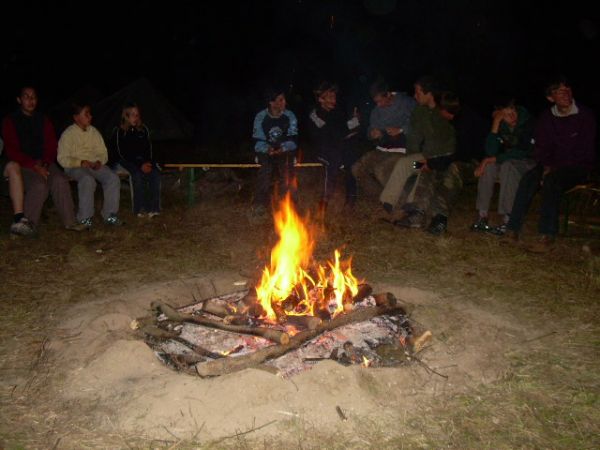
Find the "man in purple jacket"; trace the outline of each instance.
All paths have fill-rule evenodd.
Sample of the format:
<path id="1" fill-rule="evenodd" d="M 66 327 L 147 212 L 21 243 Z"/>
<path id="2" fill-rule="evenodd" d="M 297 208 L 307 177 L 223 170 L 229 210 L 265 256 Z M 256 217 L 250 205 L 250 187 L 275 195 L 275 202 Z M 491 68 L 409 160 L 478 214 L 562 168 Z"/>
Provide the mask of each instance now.
<path id="1" fill-rule="evenodd" d="M 596 125 L 595 117 L 591 110 L 578 102 L 574 101 L 570 85 L 564 77 L 557 77 L 546 86 L 546 97 L 553 105 L 540 115 L 534 135 L 534 158 L 538 165 L 523 176 L 518 188 L 507 227 L 510 239 L 517 240 L 526 214 L 537 191 L 541 188 L 542 194 L 540 215 L 538 225 L 539 241 L 527 249 L 541 252 L 549 250 L 558 232 L 559 224 L 559 210 L 561 195 L 574 186 L 585 181 L 594 165 Z"/>

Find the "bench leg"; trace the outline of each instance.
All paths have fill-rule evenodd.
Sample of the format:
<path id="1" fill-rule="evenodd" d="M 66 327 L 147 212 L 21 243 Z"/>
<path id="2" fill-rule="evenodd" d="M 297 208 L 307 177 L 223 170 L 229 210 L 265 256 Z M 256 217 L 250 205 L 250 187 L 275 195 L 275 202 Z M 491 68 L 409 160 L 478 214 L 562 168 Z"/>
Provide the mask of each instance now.
<path id="1" fill-rule="evenodd" d="M 195 202 L 195 169 L 193 168 L 189 168 L 188 190 L 188 206 L 193 206 Z"/>

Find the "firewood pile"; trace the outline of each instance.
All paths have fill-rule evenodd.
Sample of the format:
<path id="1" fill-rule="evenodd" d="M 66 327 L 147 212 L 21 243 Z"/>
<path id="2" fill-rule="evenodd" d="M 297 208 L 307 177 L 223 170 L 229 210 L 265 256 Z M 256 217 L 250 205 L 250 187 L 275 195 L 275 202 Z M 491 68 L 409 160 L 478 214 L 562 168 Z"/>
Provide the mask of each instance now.
<path id="1" fill-rule="evenodd" d="M 236 292 L 208 299 L 180 308 L 156 301 L 151 303 L 152 314 L 133 321 L 131 325 L 154 351 L 161 361 L 175 370 L 204 377 L 217 376 L 249 368 L 264 368 L 287 378 L 308 369 L 321 360 L 331 359 L 343 364 L 360 364 L 366 367 L 377 367 L 398 365 L 410 359 L 413 354 L 419 351 L 431 336 L 430 332 L 416 333 L 408 318 L 406 307 L 391 293 L 372 294 L 372 289 L 367 283 L 359 286 L 358 293 L 345 301 L 343 311 L 335 313 L 329 310 L 326 302 L 307 315 L 299 301 L 292 295 L 283 302 L 271 305 L 276 315 L 276 320 L 266 318 L 255 289 Z"/>

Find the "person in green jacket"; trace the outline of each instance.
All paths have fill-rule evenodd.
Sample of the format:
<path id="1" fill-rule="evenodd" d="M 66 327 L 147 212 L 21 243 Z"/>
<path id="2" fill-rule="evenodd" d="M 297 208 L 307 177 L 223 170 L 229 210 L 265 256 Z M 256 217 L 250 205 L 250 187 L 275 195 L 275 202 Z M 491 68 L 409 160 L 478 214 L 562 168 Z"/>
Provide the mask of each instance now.
<path id="1" fill-rule="evenodd" d="M 532 161 L 534 120 L 524 107 L 517 105 L 514 97 L 507 97 L 496 102 L 492 116 L 492 125 L 486 141 L 485 148 L 486 156 L 475 170 L 475 176 L 479 178 L 476 205 L 479 215 L 477 219 L 471 226 L 471 230 L 503 235 L 506 230 L 517 189 L 522 176 L 536 164 Z M 488 215 L 496 181 L 500 184 L 498 204 L 498 214 L 504 219 L 500 225 L 493 227 L 488 224 Z"/>

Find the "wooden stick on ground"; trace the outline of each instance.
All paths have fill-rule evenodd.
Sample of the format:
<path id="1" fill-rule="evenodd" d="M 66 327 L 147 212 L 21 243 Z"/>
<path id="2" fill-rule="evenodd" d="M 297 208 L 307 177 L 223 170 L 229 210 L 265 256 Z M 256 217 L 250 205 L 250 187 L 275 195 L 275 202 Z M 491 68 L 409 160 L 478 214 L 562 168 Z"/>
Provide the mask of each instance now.
<path id="1" fill-rule="evenodd" d="M 237 325 L 230 325 L 214 320 L 202 317 L 194 316 L 190 314 L 184 314 L 177 311 L 171 306 L 158 302 L 152 302 L 151 306 L 155 311 L 163 313 L 171 320 L 179 322 L 186 322 L 198 324 L 204 326 L 242 334 L 249 334 L 265 338 L 280 344 L 285 345 L 289 343 L 290 339 L 287 333 L 277 330 L 268 328 Z"/>
<path id="2" fill-rule="evenodd" d="M 289 343 L 271 346 L 258 350 L 254 353 L 211 361 L 200 363 L 196 365 L 197 374 L 203 377 L 223 375 L 259 365 L 267 360 L 281 356 L 291 350 L 299 348 L 303 344 L 324 332 L 352 323 L 365 321 L 377 316 L 388 314 L 392 315 L 397 314 L 405 314 L 404 310 L 401 306 L 387 304 L 379 306 L 358 309 L 347 314 L 343 314 L 338 316 L 331 321 L 322 323 L 314 329 L 301 332 L 291 338 Z"/>

